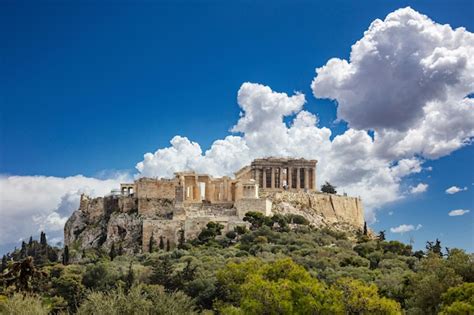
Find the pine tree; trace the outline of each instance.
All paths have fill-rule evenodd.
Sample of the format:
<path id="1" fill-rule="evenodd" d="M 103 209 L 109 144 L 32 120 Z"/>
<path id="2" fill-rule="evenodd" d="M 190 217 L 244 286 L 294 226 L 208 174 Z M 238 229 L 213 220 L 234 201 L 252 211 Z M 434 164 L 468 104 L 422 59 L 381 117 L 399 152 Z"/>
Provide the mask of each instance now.
<path id="1" fill-rule="evenodd" d="M 179 234 L 178 244 L 178 248 L 181 249 L 184 247 L 185 241 L 185 233 L 183 229 L 180 229 Z"/>
<path id="2" fill-rule="evenodd" d="M 364 222 L 363 235 L 367 236 L 368 234 L 367 223 L 365 220 Z"/>
<path id="3" fill-rule="evenodd" d="M 1 273 L 6 269 L 8 264 L 7 263 L 7 257 L 4 255 L 3 254 L 2 261 L 0 267 L 0 273 Z"/>
<path id="4" fill-rule="evenodd" d="M 111 246 L 110 253 L 109 251 L 109 256 L 112 262 L 114 259 L 117 255 L 115 248 L 115 246 L 114 241 Z"/>
<path id="5" fill-rule="evenodd" d="M 150 283 L 155 284 L 163 285 L 167 291 L 173 291 L 173 276 L 172 278 L 173 271 L 173 267 L 169 256 L 166 256 L 157 261 L 157 262 L 152 269 L 152 273 L 150 277 Z"/>
<path id="6" fill-rule="evenodd" d="M 126 287 L 128 291 L 132 286 L 134 282 L 135 278 L 135 277 L 132 266 L 132 262 L 130 262 L 128 271 L 126 279 Z"/>
<path id="7" fill-rule="evenodd" d="M 40 236 L 40 243 L 42 247 L 46 247 L 47 246 L 47 242 L 46 235 L 43 231 L 41 231 Z"/>
<path id="8" fill-rule="evenodd" d="M 31 235 L 29 239 L 28 246 L 30 246 L 31 247 L 33 243 L 33 240 Z"/>
<path id="9" fill-rule="evenodd" d="M 25 242 L 23 241 L 22 241 L 20 253 L 20 258 L 22 259 L 26 257 L 27 255 L 27 247 Z"/>
<path id="10" fill-rule="evenodd" d="M 163 250 L 164 248 L 164 241 L 163 236 L 160 236 L 159 247 L 160 250 Z"/>
<path id="11" fill-rule="evenodd" d="M 330 183 L 326 181 L 324 185 L 321 186 L 321 191 L 325 193 L 334 194 L 336 194 L 337 193 L 336 188 L 337 187 L 330 184 Z"/>
<path id="12" fill-rule="evenodd" d="M 122 244 L 120 244 L 119 248 L 117 254 L 118 252 L 118 256 L 122 256 L 123 254 L 124 253 Z"/>
<path id="13" fill-rule="evenodd" d="M 166 251 L 170 251 L 170 243 L 169 239 L 167 239 L 166 246 Z"/>
<path id="14" fill-rule="evenodd" d="M 152 253 L 154 250 L 154 245 L 155 241 L 153 235 L 154 234 L 152 234 L 149 240 L 149 244 L 148 249 L 149 247 L 149 253 Z"/>
<path id="15" fill-rule="evenodd" d="M 385 230 L 383 230 L 379 232 L 378 236 L 378 240 L 381 241 L 385 241 L 386 237 L 385 236 Z"/>
<path id="16" fill-rule="evenodd" d="M 62 259 L 63 266 L 64 265 L 68 265 L 69 263 L 69 249 L 67 245 L 64 248 Z"/>

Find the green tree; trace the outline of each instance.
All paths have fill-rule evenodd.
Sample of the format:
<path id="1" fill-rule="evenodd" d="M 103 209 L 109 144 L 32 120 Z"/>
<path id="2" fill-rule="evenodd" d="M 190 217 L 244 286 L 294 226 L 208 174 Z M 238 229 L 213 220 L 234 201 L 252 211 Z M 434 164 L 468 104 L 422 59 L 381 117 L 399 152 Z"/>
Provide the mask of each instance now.
<path id="1" fill-rule="evenodd" d="M 449 267 L 444 259 L 440 257 L 438 253 L 432 252 L 427 257 L 421 259 L 417 271 L 410 280 L 409 292 L 411 297 L 408 299 L 407 303 L 409 307 L 420 312 L 422 311 L 428 313 L 433 314 L 438 312 L 441 299 L 441 295 L 451 287 L 458 285 L 462 282 L 462 277 L 456 274 L 455 270 Z"/>
<path id="2" fill-rule="evenodd" d="M 442 299 L 441 297 L 442 305 L 440 311 L 440 315 L 449 314 L 474 314 L 474 283 L 464 283 L 460 285 L 448 289 L 446 293 L 442 294 Z"/>
<path id="3" fill-rule="evenodd" d="M 109 256 L 111 261 L 115 260 L 114 259 L 117 255 L 115 248 L 115 244 L 116 243 L 112 242 L 111 248 L 109 252 Z"/>
<path id="4" fill-rule="evenodd" d="M 343 292 L 343 301 L 346 314 L 401 314 L 401 306 L 395 301 L 379 296 L 377 286 L 374 284 L 367 284 L 359 280 L 347 278 L 340 278 L 333 287 Z"/>
<path id="5" fill-rule="evenodd" d="M 0 275 L 5 269 L 6 271 L 7 265 L 8 267 L 7 259 L 6 255 L 3 255 L 2 257 L 2 261 L 0 267 Z"/>
<path id="6" fill-rule="evenodd" d="M 160 235 L 159 242 L 159 248 L 160 250 L 164 250 L 165 246 L 164 243 L 164 239 L 162 235 Z"/>
<path id="7" fill-rule="evenodd" d="M 443 256 L 441 243 L 437 238 L 435 242 L 427 241 L 426 248 L 428 253 L 432 252 L 440 256 Z"/>
<path id="8" fill-rule="evenodd" d="M 46 247 L 47 246 L 47 242 L 46 235 L 42 230 L 40 233 L 40 244 L 42 247 Z"/>
<path id="9" fill-rule="evenodd" d="M 185 237 L 185 233 L 184 229 L 180 229 L 179 232 L 178 247 L 179 249 L 183 249 L 184 247 L 185 241 L 186 243 Z"/>
<path id="10" fill-rule="evenodd" d="M 154 245 L 155 241 L 153 236 L 153 232 L 152 235 L 150 237 L 148 246 L 150 254 L 151 253 L 153 253 L 154 249 Z"/>
<path id="11" fill-rule="evenodd" d="M 330 183 L 326 181 L 321 187 L 321 191 L 325 193 L 334 194 L 336 194 L 337 193 L 336 188 L 337 187 L 330 184 Z"/>
<path id="12" fill-rule="evenodd" d="M 206 228 L 203 228 L 198 236 L 198 240 L 202 243 L 206 243 L 216 238 L 216 236 L 221 235 L 221 230 L 225 227 L 221 224 L 217 223 L 211 221 L 207 223 Z"/>
<path id="13" fill-rule="evenodd" d="M 173 276 L 174 270 L 170 257 L 166 255 L 157 260 L 154 264 L 152 268 L 152 273 L 150 277 L 150 284 L 158 284 L 164 286 L 166 290 L 171 291 L 174 289 L 174 280 Z"/>
<path id="14" fill-rule="evenodd" d="M 170 241 L 171 240 L 167 239 L 166 244 L 166 251 L 168 251 L 169 252 L 171 248 Z"/>
<path id="15" fill-rule="evenodd" d="M 132 262 L 130 262 L 126 279 L 125 278 L 126 286 L 127 290 L 129 290 L 133 285 L 135 281 L 135 275 L 133 270 L 133 266 Z"/>
<path id="16" fill-rule="evenodd" d="M 63 266 L 64 265 L 68 265 L 69 263 L 69 248 L 67 244 L 64 248 L 62 259 Z"/>
<path id="17" fill-rule="evenodd" d="M 387 231 L 383 230 L 379 232 L 377 239 L 380 241 L 385 241 L 386 238 L 385 233 Z"/>
<path id="18" fill-rule="evenodd" d="M 309 274 L 306 270 L 289 259 L 284 259 L 268 264 L 264 264 L 250 260 L 241 264 L 234 264 L 228 265 L 226 270 L 222 271 L 218 277 L 225 293 L 230 291 L 229 302 L 240 300 L 233 307 L 229 304 L 221 304 L 221 312 L 225 313 L 230 310 L 240 312 L 244 314 L 293 314 L 342 313 L 343 309 L 340 292 L 327 287 Z M 227 282 L 230 278 L 235 282 Z M 237 295 L 231 291 L 237 290 Z M 236 306 L 241 306 L 239 310 Z"/>

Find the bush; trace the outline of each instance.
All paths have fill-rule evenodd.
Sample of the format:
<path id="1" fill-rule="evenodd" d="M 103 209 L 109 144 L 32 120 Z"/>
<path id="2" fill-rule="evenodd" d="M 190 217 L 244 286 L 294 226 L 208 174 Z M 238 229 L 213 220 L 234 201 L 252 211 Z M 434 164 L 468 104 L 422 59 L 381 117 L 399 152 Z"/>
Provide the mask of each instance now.
<path id="1" fill-rule="evenodd" d="M 15 293 L 15 294 L 4 301 L 0 300 L 0 314 L 17 315 L 26 315 L 24 314 L 33 315 L 45 315 L 49 314 L 49 308 L 45 306 L 42 302 L 41 298 L 35 295 L 28 295 L 19 293 Z"/>
<path id="2" fill-rule="evenodd" d="M 195 307 L 191 299 L 183 293 L 178 291 L 170 294 L 165 293 L 164 289 L 159 286 L 147 285 L 133 286 L 127 294 L 121 289 L 105 293 L 99 292 L 93 292 L 89 294 L 84 302 L 79 308 L 77 314 L 82 315 L 96 314 L 99 315 L 110 315 L 147 314 L 161 314 L 165 315 L 184 314 L 194 314 Z"/>

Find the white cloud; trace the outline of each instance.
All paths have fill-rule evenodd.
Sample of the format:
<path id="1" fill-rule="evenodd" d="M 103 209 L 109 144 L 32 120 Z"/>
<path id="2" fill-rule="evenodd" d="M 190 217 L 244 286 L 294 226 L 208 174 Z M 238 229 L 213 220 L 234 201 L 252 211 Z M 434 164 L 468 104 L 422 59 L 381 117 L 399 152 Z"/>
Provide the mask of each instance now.
<path id="1" fill-rule="evenodd" d="M 105 195 L 113 188 L 117 188 L 120 182 L 126 180 L 126 175 L 112 179 L 102 180 L 86 177 L 80 175 L 63 178 L 57 177 L 35 176 L 6 176 L 0 175 L 0 211 L 2 219 L 0 223 L 0 244 L 14 243 L 20 238 L 38 235 L 41 230 L 45 231 L 50 238 L 62 237 L 64 224 L 70 214 L 78 207 L 80 194 L 84 192 L 93 196 Z"/>
<path id="2" fill-rule="evenodd" d="M 410 188 L 410 193 L 413 194 L 417 194 L 422 193 L 427 191 L 429 185 L 428 184 L 420 183 L 418 185 Z"/>
<path id="3" fill-rule="evenodd" d="M 447 191 L 444 191 L 448 194 L 456 194 L 456 193 L 468 190 L 468 188 L 467 187 L 461 188 L 456 186 L 452 186 L 445 190 Z"/>
<path id="4" fill-rule="evenodd" d="M 453 210 L 448 213 L 449 216 L 461 216 L 470 212 L 470 210 L 456 209 L 458 210 Z"/>
<path id="5" fill-rule="evenodd" d="M 401 158 L 416 154 L 428 158 L 435 158 L 446 155 L 470 142 L 470 138 L 474 136 L 474 99 L 466 98 L 474 89 L 474 35 L 464 28 L 453 29 L 448 25 L 440 25 L 410 8 L 404 8 L 391 13 L 383 21 L 378 19 L 373 22 L 360 40 L 353 45 L 349 61 L 336 58 L 329 60 L 326 65 L 316 70 L 317 75 L 311 84 L 315 97 L 335 99 L 338 105 L 337 118 L 347 121 L 350 127 L 358 129 L 375 130 L 378 153 L 391 158 Z"/>
<path id="6" fill-rule="evenodd" d="M 415 227 L 414 225 L 408 224 L 410 225 L 404 224 L 400 225 L 399 226 L 390 228 L 390 231 L 393 233 L 401 233 L 401 234 L 409 232 L 418 230 L 422 228 L 422 226 L 423 225 L 419 224 Z"/>

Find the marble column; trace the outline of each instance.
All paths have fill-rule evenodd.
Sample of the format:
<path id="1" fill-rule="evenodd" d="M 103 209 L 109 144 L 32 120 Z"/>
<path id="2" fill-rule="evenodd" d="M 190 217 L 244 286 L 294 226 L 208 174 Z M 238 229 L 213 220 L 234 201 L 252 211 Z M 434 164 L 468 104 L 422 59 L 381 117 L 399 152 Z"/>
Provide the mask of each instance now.
<path id="1" fill-rule="evenodd" d="M 303 188 L 308 189 L 309 189 L 309 170 L 308 168 L 304 168 L 304 183 L 305 187 Z"/>
<path id="2" fill-rule="evenodd" d="M 273 166 L 271 169 L 271 188 L 274 189 L 275 187 L 275 169 Z"/>
<path id="3" fill-rule="evenodd" d="M 284 168 L 281 167 L 279 168 L 280 176 L 279 178 L 280 182 L 279 188 L 282 189 L 283 189 L 283 185 L 285 178 L 283 176 L 283 172 Z"/>
<path id="4" fill-rule="evenodd" d="M 292 172 L 293 168 L 292 167 L 288 167 L 288 181 L 287 186 L 288 184 L 288 189 L 294 188 L 292 186 Z"/>
<path id="5" fill-rule="evenodd" d="M 266 187 L 266 172 L 267 172 L 266 168 L 263 168 L 262 171 L 262 178 L 263 176 L 262 183 L 262 189 L 265 189 Z"/>
<path id="6" fill-rule="evenodd" d="M 300 186 L 300 180 L 301 182 L 300 177 L 301 173 L 300 170 L 302 169 L 298 168 L 297 169 L 297 177 L 296 188 L 298 189 L 302 188 Z"/>

